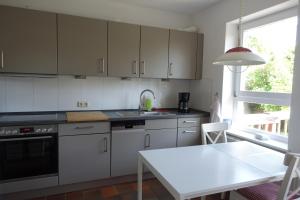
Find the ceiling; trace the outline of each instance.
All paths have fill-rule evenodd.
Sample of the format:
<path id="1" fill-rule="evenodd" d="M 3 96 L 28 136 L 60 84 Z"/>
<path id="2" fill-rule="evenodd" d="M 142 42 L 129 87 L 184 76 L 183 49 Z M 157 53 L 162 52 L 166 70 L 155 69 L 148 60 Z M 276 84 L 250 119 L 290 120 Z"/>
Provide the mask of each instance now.
<path id="1" fill-rule="evenodd" d="M 194 14 L 201 10 L 202 10 L 216 3 L 222 1 L 220 0 L 109 0 L 111 1 L 120 3 L 124 3 L 134 5 L 151 8 L 177 12 L 185 14 Z"/>

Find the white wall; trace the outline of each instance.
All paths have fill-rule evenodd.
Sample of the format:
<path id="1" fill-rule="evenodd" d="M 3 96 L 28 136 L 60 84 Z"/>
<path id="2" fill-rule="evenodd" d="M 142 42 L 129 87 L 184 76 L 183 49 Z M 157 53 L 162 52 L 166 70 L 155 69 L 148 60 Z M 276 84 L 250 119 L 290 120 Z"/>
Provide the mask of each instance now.
<path id="1" fill-rule="evenodd" d="M 290 127 L 289 134 L 289 149 L 290 151 L 300 153 L 300 127 L 299 125 L 300 119 L 300 71 L 300 7 L 298 7 L 298 24 L 297 41 L 295 61 L 293 87 L 291 107 L 291 113 L 290 124 L 289 129 Z"/>
<path id="2" fill-rule="evenodd" d="M 191 16 L 177 13 L 159 10 L 157 9 L 147 8 L 131 5 L 126 4 L 118 2 L 114 2 L 107 0 L 0 0 L 0 5 L 8 5 L 20 7 L 27 7 L 32 9 L 48 11 L 52 12 L 69 14 L 74 15 L 117 21 L 138 24 L 162 27 L 171 28 L 182 29 L 190 26 L 192 22 Z"/>
<path id="3" fill-rule="evenodd" d="M 87 110 L 127 109 L 137 109 L 139 104 L 139 95 L 142 90 L 147 89 L 152 89 L 155 93 L 157 100 L 157 106 L 167 108 L 172 108 L 177 107 L 177 100 L 178 92 L 189 92 L 189 81 L 183 80 L 178 80 L 162 81 L 158 79 L 142 79 L 122 80 L 119 78 L 109 78 L 89 77 L 86 79 L 75 79 L 70 76 L 60 76 L 55 78 L 9 77 L 0 77 L 0 112 L 40 111 L 73 110 L 84 110 L 84 108 L 77 108 L 77 101 L 83 100 L 88 102 L 89 106 Z"/>
<path id="4" fill-rule="evenodd" d="M 199 81 L 192 81 L 191 90 L 194 96 L 194 99 L 192 103 L 193 107 L 208 111 L 213 95 L 217 92 L 222 96 L 223 87 L 226 86 L 224 89 L 228 90 L 230 86 L 228 83 L 223 83 L 223 69 L 224 68 L 212 65 L 213 60 L 225 52 L 225 47 L 226 23 L 238 19 L 240 12 L 240 0 L 224 0 L 219 3 L 209 8 L 194 16 L 194 24 L 199 27 L 200 31 L 204 33 L 204 49 L 203 72 L 203 80 Z M 260 15 L 266 14 L 266 8 L 270 12 L 283 7 L 287 8 L 295 4 L 295 0 L 291 1 L 285 0 L 244 0 L 244 17 L 260 11 Z M 227 46 L 226 49 L 230 47 Z"/>

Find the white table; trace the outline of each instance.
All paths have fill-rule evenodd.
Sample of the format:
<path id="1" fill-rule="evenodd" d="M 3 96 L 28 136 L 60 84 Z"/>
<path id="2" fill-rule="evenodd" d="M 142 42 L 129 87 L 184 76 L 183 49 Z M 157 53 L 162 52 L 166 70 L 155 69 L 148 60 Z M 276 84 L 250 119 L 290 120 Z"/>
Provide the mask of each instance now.
<path id="1" fill-rule="evenodd" d="M 138 199 L 142 200 L 142 185 L 143 165 L 145 165 L 173 196 L 177 200 L 183 200 L 237 189 L 274 181 L 282 180 L 287 167 L 283 165 L 284 154 L 271 150 L 249 142 L 240 142 L 217 144 L 164 149 L 140 151 L 138 155 Z"/>

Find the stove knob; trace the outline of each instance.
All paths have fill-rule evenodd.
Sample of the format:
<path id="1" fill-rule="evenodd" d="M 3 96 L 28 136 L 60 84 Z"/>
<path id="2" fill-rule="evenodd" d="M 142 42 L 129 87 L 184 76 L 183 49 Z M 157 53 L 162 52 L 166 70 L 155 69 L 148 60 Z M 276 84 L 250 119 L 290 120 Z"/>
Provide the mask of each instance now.
<path id="1" fill-rule="evenodd" d="M 11 133 L 11 130 L 6 130 L 5 134 L 8 135 L 12 134 Z"/>
<path id="2" fill-rule="evenodd" d="M 4 135 L 5 133 L 4 129 L 0 129 L 0 135 Z"/>
<path id="3" fill-rule="evenodd" d="M 47 131 L 47 129 L 45 128 L 41 130 L 42 133 L 46 133 Z"/>
<path id="4" fill-rule="evenodd" d="M 18 130 L 12 130 L 12 134 L 15 135 L 18 133 Z"/>
<path id="5" fill-rule="evenodd" d="M 41 133 L 41 129 L 39 128 L 34 131 L 37 133 Z"/>
<path id="6" fill-rule="evenodd" d="M 49 132 L 49 133 L 54 131 L 54 129 L 53 128 L 49 128 L 48 127 L 47 132 Z"/>

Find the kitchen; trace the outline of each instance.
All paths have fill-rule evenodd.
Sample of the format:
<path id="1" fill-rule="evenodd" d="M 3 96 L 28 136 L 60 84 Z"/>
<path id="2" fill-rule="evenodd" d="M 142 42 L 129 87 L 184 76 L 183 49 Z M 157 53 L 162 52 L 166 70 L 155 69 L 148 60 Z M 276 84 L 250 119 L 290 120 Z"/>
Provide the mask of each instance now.
<path id="1" fill-rule="evenodd" d="M 22 164 L 15 165 L 16 170 L 8 166 L 1 176 L 11 175 L 0 185 L 6 198 L 18 198 L 23 194 L 24 199 L 63 193 L 117 183 L 136 180 L 137 164 L 136 154 L 139 150 L 186 146 L 201 144 L 201 124 L 209 122 L 210 106 L 216 93 L 225 95 L 222 88 L 222 69 L 209 65 L 211 55 L 216 57 L 223 52 L 224 45 L 208 56 L 211 50 L 208 42 L 213 42 L 210 34 L 205 33 L 210 30 L 201 22 L 193 22 L 198 16 L 191 17 L 192 13 L 202 12 L 206 15 L 205 9 L 224 8 L 227 4 L 222 1 L 208 6 L 207 1 L 197 4 L 170 6 L 173 10 L 182 8 L 181 13 L 137 4 L 104 1 L 85 3 L 78 1 L 70 6 L 66 0 L 64 2 L 44 3 L 37 1 L 21 3 L 17 1 L 0 1 L 1 17 L 1 35 L 1 64 L 0 91 L 1 131 L 5 134 L 22 135 L 39 133 L 37 137 L 48 137 L 40 139 L 39 145 L 49 147 L 45 153 L 49 157 L 39 163 L 48 162 L 33 175 L 22 168 Z M 247 15 L 272 7 L 281 6 L 287 9 L 296 5 L 293 1 L 280 1 L 264 3 L 254 3 L 252 9 L 247 0 Z M 178 111 L 179 93 L 189 93 L 188 113 Z M 146 107 L 159 108 L 153 112 L 141 111 Z M 223 20 L 238 19 L 238 12 Z M 31 176 L 41 176 L 37 179 L 23 179 Z M 65 112 L 67 111 L 100 111 L 96 112 Z M 228 0 L 230 6 L 238 2 Z M 29 139 L 25 144 L 29 150 L 30 144 Z M 169 2 L 163 5 L 167 7 L 173 4 Z M 97 155 L 100 147 L 101 156 Z M 46 194 L 40 195 L 41 190 Z"/>

